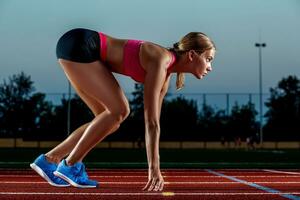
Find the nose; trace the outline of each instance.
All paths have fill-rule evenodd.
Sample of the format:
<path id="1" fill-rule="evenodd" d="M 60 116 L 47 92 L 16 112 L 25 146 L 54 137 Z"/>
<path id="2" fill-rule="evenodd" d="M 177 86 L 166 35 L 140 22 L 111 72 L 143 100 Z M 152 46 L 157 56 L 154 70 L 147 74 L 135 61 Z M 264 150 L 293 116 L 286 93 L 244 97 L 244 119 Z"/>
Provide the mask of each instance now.
<path id="1" fill-rule="evenodd" d="M 207 72 L 208 70 L 209 72 L 212 71 L 212 68 L 210 64 L 207 68 Z"/>

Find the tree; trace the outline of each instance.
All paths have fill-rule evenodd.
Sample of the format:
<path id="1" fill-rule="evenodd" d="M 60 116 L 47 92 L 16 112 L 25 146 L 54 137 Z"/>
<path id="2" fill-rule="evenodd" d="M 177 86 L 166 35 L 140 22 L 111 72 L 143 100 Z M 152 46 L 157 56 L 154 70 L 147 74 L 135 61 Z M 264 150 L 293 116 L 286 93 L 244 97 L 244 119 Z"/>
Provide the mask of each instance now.
<path id="1" fill-rule="evenodd" d="M 28 128 L 26 129 L 29 131 L 24 131 L 22 134 L 23 138 L 28 140 L 40 140 L 46 136 L 47 135 L 53 134 L 52 129 L 51 118 L 54 118 L 53 108 L 54 108 L 51 102 L 47 101 L 46 100 L 46 95 L 42 93 L 33 93 L 29 100 L 25 102 L 25 106 L 24 107 L 26 111 L 23 116 L 24 120 L 24 126 Z"/>
<path id="2" fill-rule="evenodd" d="M 255 138 L 258 131 L 258 125 L 255 119 L 257 114 L 258 114 L 255 108 L 254 104 L 250 103 L 240 106 L 236 103 L 235 104 L 232 108 L 231 112 L 231 116 L 229 118 L 229 122 L 228 124 L 230 133 L 232 138 L 241 138 L 246 139 L 244 138 L 250 137 Z"/>
<path id="3" fill-rule="evenodd" d="M 45 100 L 45 94 L 39 93 L 33 93 L 35 89 L 33 86 L 33 82 L 30 77 L 23 72 L 20 73 L 9 78 L 8 82 L 4 81 L 0 86 L 0 115 L 1 137 L 19 137 L 31 135 L 35 134 L 37 129 L 42 127 L 40 123 L 44 119 L 45 115 L 51 114 L 52 106 L 53 105 Z"/>
<path id="4" fill-rule="evenodd" d="M 300 124 L 299 126 L 300 118 L 300 80 L 295 76 L 288 76 L 287 78 L 283 78 L 278 84 L 275 88 L 270 88 L 271 96 L 266 104 L 267 107 L 269 108 L 265 115 L 267 122 L 265 126 L 265 135 L 266 139 L 285 140 L 300 140 Z"/>
<path id="5" fill-rule="evenodd" d="M 205 141 L 210 140 L 221 140 L 222 136 L 224 139 L 227 135 L 228 131 L 226 131 L 227 129 L 228 120 L 228 116 L 226 115 L 224 110 L 217 110 L 217 111 L 212 107 L 206 104 L 203 104 L 201 111 L 199 112 L 198 123 L 198 128 L 199 132 L 198 135 L 197 140 L 201 140 Z"/>
<path id="6" fill-rule="evenodd" d="M 198 111 L 197 104 L 195 100 L 189 100 L 181 96 L 174 99 L 167 101 L 165 101 L 161 112 L 161 130 L 162 134 L 161 135 L 162 140 L 187 140 L 193 138 L 197 133 L 197 129 Z"/>
<path id="7" fill-rule="evenodd" d="M 142 84 L 135 84 L 135 91 L 132 92 L 132 96 L 133 96 L 132 100 L 128 101 L 130 102 L 131 115 L 138 118 L 143 118 L 144 103 L 143 102 L 144 88 Z"/>

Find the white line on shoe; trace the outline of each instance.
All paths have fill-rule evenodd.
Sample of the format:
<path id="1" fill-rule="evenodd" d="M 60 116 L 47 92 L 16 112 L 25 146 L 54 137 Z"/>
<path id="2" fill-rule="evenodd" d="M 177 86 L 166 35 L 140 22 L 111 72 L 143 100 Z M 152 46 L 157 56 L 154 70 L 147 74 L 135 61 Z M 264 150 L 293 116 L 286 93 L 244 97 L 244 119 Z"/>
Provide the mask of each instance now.
<path id="1" fill-rule="evenodd" d="M 98 186 L 90 185 L 81 185 L 75 182 L 63 174 L 57 171 L 53 172 L 55 176 L 57 176 L 71 184 L 73 186 L 79 188 L 95 188 Z"/>
<path id="2" fill-rule="evenodd" d="M 70 186 L 69 184 L 63 185 L 54 183 L 41 168 L 34 163 L 32 163 L 31 162 L 30 167 L 35 171 L 43 178 L 51 185 L 57 187 L 66 187 Z"/>

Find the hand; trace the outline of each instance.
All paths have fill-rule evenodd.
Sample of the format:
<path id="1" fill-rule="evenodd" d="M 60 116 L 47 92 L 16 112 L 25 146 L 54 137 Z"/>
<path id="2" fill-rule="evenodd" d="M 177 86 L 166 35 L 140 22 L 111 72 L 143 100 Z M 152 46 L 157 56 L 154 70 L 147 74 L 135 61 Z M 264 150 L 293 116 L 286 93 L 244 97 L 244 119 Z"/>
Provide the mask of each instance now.
<path id="1" fill-rule="evenodd" d="M 163 178 L 159 169 L 149 169 L 148 172 L 148 181 L 146 185 L 143 189 L 145 192 L 145 190 L 152 191 L 162 191 L 164 186 L 164 182 Z"/>

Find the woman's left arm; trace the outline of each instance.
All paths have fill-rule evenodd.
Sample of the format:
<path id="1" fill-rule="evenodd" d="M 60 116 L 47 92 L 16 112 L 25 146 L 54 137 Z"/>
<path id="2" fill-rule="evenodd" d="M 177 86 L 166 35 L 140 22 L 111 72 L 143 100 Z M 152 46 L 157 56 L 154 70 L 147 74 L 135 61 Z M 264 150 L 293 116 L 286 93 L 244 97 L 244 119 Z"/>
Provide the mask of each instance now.
<path id="1" fill-rule="evenodd" d="M 146 147 L 148 163 L 148 182 L 144 189 L 148 189 L 150 191 L 162 191 L 164 184 L 163 178 L 160 171 L 159 148 L 160 126 L 159 120 L 160 116 L 161 102 L 162 102 L 161 95 L 162 89 L 166 80 L 166 74 L 165 66 L 159 66 L 151 66 L 151 70 L 148 71 L 145 78 L 144 87 L 144 107 L 145 129 L 145 133 Z"/>
<path id="2" fill-rule="evenodd" d="M 159 108 L 160 106 L 159 111 L 160 111 L 159 116 L 160 118 L 161 114 L 162 106 L 164 98 L 168 90 L 170 81 L 171 74 L 168 74 L 168 75 L 164 84 L 160 93 L 159 102 Z"/>

